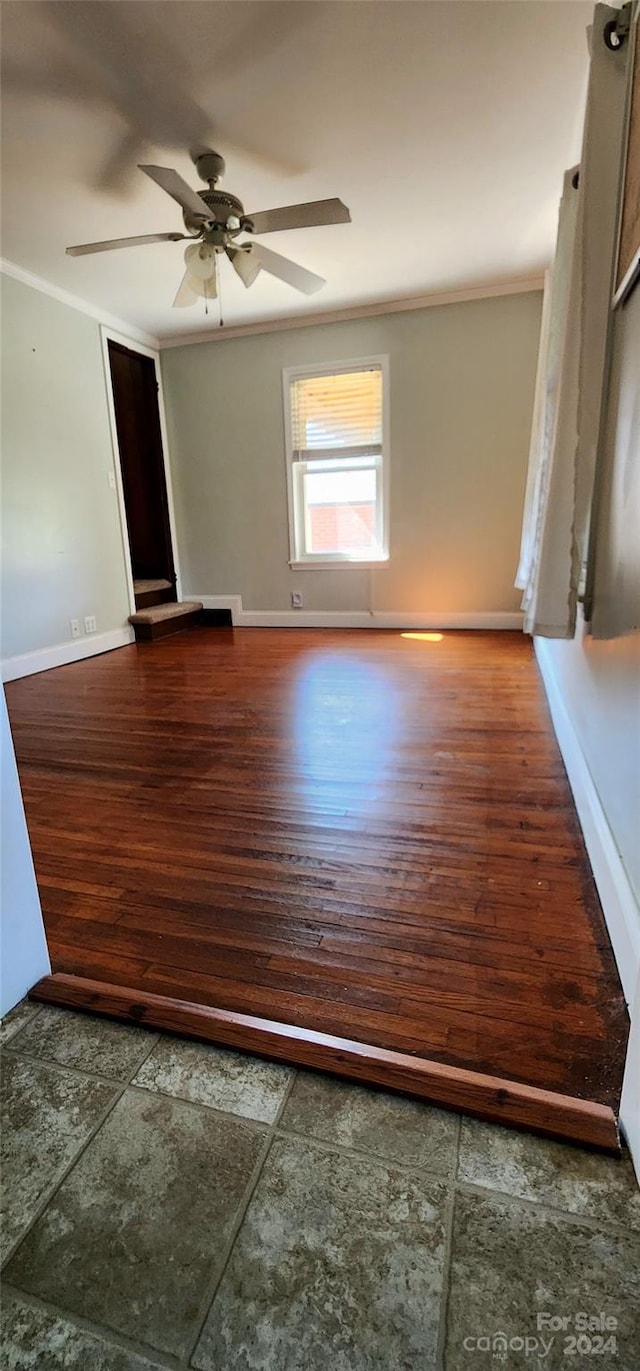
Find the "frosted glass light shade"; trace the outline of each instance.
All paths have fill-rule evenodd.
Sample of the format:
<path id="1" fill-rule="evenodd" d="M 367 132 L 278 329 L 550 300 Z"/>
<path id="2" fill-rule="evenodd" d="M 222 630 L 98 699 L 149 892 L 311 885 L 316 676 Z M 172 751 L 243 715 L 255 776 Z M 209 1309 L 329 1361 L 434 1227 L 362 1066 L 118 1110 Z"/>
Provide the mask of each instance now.
<path id="1" fill-rule="evenodd" d="M 186 247 L 184 258 L 189 274 L 203 281 L 209 280 L 216 275 L 216 254 L 214 246 L 204 243 L 197 243 Z"/>
<path id="2" fill-rule="evenodd" d="M 194 276 L 189 276 L 189 288 L 197 295 L 206 299 L 216 299 L 218 294 L 217 285 L 217 279 L 215 273 L 215 264 L 214 267 L 214 275 L 208 279 L 204 280 Z"/>
<path id="3" fill-rule="evenodd" d="M 230 255 L 232 264 L 235 270 L 247 288 L 252 285 L 261 270 L 261 265 L 252 252 L 251 248 L 248 250 L 236 249 Z"/>

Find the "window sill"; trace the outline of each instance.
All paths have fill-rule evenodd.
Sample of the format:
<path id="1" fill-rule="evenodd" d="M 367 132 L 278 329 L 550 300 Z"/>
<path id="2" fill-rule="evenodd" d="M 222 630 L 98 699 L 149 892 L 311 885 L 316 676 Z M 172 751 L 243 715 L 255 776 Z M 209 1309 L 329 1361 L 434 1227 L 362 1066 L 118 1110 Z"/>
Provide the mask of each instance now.
<path id="1" fill-rule="evenodd" d="M 356 569 L 372 569 L 387 566 L 390 560 L 388 556 L 369 560 L 343 559 L 319 559 L 311 558 L 303 560 L 291 561 L 288 564 L 291 570 L 298 571 L 305 571 L 315 569 L 333 569 L 337 570 Z"/>

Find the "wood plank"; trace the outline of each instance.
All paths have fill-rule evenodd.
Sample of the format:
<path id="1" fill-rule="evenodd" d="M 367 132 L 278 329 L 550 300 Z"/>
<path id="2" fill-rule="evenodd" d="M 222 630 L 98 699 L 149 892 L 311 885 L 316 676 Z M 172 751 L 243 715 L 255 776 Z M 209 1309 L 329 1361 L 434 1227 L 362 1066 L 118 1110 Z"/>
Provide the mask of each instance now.
<path id="1" fill-rule="evenodd" d="M 186 634 L 81 662 L 7 684 L 8 704 L 54 970 L 233 1014 L 248 1015 L 414 1057 L 611 1107 L 618 1108 L 628 1021 L 611 949 L 530 644 L 519 633 L 446 633 L 436 646 L 410 641 L 391 631 L 194 630 Z"/>
<path id="2" fill-rule="evenodd" d="M 116 985 L 59 974 L 43 978 L 30 993 L 31 1000 L 88 1011 L 261 1055 L 392 1089 L 493 1122 L 533 1131 L 564 1140 L 572 1140 L 617 1154 L 621 1148 L 615 1115 L 609 1107 L 479 1073 L 371 1046 L 367 1044 L 253 1016 L 228 1012 L 142 991 L 134 993 Z"/>

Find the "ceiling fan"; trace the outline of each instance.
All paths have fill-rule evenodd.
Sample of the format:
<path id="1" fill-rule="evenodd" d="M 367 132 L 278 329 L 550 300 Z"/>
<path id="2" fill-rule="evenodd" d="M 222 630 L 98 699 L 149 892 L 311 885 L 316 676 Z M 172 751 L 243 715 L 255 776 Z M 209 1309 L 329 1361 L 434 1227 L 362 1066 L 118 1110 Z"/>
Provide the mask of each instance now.
<path id="1" fill-rule="evenodd" d="M 185 231 L 150 234 L 67 247 L 67 255 L 76 256 L 163 241 L 193 240 L 185 251 L 186 270 L 173 303 L 174 308 L 194 305 L 199 298 L 214 299 L 218 296 L 218 257 L 224 253 L 247 289 L 254 282 L 260 271 L 264 270 L 306 294 L 314 294 L 326 283 L 323 278 L 258 243 L 250 241 L 236 242 L 240 234 L 260 235 L 271 232 L 351 222 L 349 209 L 336 197 L 246 215 L 240 199 L 216 186 L 225 169 L 224 159 L 217 153 L 207 149 L 191 156 L 199 175 L 208 185 L 208 190 L 193 191 L 175 170 L 152 165 L 140 165 L 140 169 L 182 206 Z"/>

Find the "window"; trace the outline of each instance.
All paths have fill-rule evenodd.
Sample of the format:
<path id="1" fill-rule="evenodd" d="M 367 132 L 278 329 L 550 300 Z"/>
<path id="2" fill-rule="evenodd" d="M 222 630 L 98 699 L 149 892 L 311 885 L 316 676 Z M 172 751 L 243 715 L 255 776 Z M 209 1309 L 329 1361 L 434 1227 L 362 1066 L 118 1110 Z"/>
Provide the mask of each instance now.
<path id="1" fill-rule="evenodd" d="M 388 421 L 387 384 L 387 358 L 382 356 L 329 366 L 325 369 L 288 368 L 283 374 L 286 433 L 291 565 L 369 564 L 388 560 L 387 517 Z"/>

